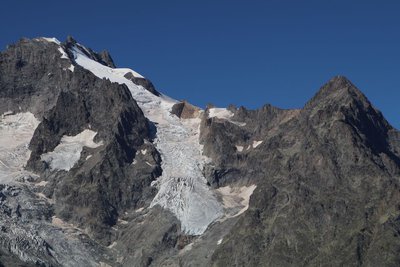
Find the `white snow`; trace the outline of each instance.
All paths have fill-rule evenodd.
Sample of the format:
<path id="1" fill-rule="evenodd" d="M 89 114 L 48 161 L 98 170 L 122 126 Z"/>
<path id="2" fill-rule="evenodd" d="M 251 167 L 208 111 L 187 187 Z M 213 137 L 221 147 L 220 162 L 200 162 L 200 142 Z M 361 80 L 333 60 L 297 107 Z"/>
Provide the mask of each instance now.
<path id="1" fill-rule="evenodd" d="M 24 170 L 25 165 L 30 156 L 30 152 L 28 148 L 31 139 L 37 126 L 39 125 L 39 121 L 35 118 L 33 114 L 28 112 L 24 113 L 12 114 L 12 112 L 7 112 L 0 116 L 0 183 L 12 183 L 17 179 L 22 177 L 31 175 L 32 174 Z"/>
<path id="2" fill-rule="evenodd" d="M 217 241 L 217 245 L 220 245 L 222 243 L 223 239 L 222 238 Z"/>
<path id="3" fill-rule="evenodd" d="M 50 38 L 42 37 L 40 39 L 44 40 L 48 42 L 52 42 L 57 44 L 58 45 L 62 44 L 61 43 L 58 39 L 54 38 Z"/>
<path id="4" fill-rule="evenodd" d="M 69 59 L 68 56 L 62 47 L 60 46 L 58 49 L 58 50 L 61 54 L 61 58 L 64 59 Z"/>
<path id="5" fill-rule="evenodd" d="M 144 155 L 146 155 L 147 151 L 147 149 L 143 149 L 142 151 L 141 149 L 141 154 Z"/>
<path id="6" fill-rule="evenodd" d="M 209 118 L 217 117 L 218 118 L 223 119 L 227 119 L 227 120 L 234 116 L 234 114 L 232 112 L 225 108 L 210 108 L 209 111 Z"/>
<path id="7" fill-rule="evenodd" d="M 252 146 L 254 148 L 255 148 L 260 145 L 263 141 L 253 141 Z"/>
<path id="8" fill-rule="evenodd" d="M 157 135 L 154 143 L 162 158 L 162 175 L 152 185 L 158 187 L 158 192 L 150 206 L 159 205 L 171 211 L 181 222 L 182 229 L 186 234 L 199 235 L 205 231 L 210 223 L 223 215 L 223 209 L 212 190 L 207 186 L 207 182 L 202 172 L 203 166 L 207 159 L 202 154 L 202 147 L 199 143 L 200 118 L 183 120 L 170 113 L 171 107 L 178 102 L 163 95 L 159 97 L 154 95 L 142 87 L 125 78 L 125 73 L 134 71 L 127 69 L 112 69 L 89 59 L 78 48 L 74 48 L 75 60 L 78 64 L 87 69 L 100 78 L 106 78 L 113 82 L 127 85 L 133 97 L 137 102 L 147 118 L 157 126 Z"/>
<path id="9" fill-rule="evenodd" d="M 124 84 L 128 82 L 134 84 L 123 76 L 129 72 L 132 73 L 136 77 L 143 78 L 143 76 L 130 69 L 124 68 L 111 68 L 103 65 L 89 58 L 80 50 L 74 46 L 73 51 L 75 58 L 75 62 L 91 72 L 95 75 L 100 78 L 107 78 L 112 82 L 116 82 L 120 84 Z"/>
<path id="10" fill-rule="evenodd" d="M 242 146 L 236 145 L 236 147 L 237 151 L 242 152 L 244 147 Z"/>
<path id="11" fill-rule="evenodd" d="M 232 123 L 242 127 L 246 125 L 246 123 L 239 122 L 231 120 L 231 119 L 234 115 L 234 113 L 229 110 L 225 108 L 210 108 L 209 110 L 208 117 L 211 118 L 215 117 L 217 118 L 226 120 Z"/>
<path id="12" fill-rule="evenodd" d="M 54 38 L 50 38 L 42 37 L 38 39 L 35 40 L 43 40 L 45 41 L 54 43 L 58 45 L 58 50 L 61 54 L 61 58 L 64 59 L 68 59 L 69 61 L 69 58 L 67 54 L 63 48 L 62 46 L 61 48 L 61 43 L 58 39 Z M 72 63 L 69 68 L 68 66 L 68 70 L 71 70 L 69 71 L 74 72 L 74 67 Z"/>
<path id="13" fill-rule="evenodd" d="M 59 145 L 51 152 L 46 153 L 41 155 L 41 159 L 49 164 L 51 170 L 63 170 L 68 171 L 79 161 L 83 147 L 95 148 L 101 146 L 103 142 L 95 143 L 93 140 L 97 133 L 91 130 L 87 129 L 75 136 L 63 136 Z"/>

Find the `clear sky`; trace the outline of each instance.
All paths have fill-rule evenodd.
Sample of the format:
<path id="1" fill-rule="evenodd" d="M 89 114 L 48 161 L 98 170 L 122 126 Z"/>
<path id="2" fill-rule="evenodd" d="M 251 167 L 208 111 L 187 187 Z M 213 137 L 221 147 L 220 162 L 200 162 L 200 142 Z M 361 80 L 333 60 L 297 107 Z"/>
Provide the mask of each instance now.
<path id="1" fill-rule="evenodd" d="M 177 1 L 173 0 L 121 1 L 92 1 L 4 0 L 1 5 L 0 28 L 0 46 L 4 49 L 7 44 L 15 42 L 21 37 L 53 36 L 63 41 L 67 35 L 72 35 L 81 43 L 97 51 L 108 49 L 118 67 L 129 67 L 150 79 L 161 92 L 177 99 L 185 99 L 203 108 L 209 102 L 221 107 L 229 104 L 242 105 L 251 108 L 257 108 L 267 103 L 284 108 L 298 108 L 303 106 L 327 80 L 336 75 L 345 75 L 357 85 L 396 128 L 400 129 L 400 1 L 318 0 L 251 0 Z"/>

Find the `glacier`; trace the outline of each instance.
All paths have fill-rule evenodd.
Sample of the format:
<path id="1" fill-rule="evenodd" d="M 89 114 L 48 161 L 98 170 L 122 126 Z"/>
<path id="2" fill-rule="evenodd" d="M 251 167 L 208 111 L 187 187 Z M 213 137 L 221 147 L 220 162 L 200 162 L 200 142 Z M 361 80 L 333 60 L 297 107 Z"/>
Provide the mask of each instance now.
<path id="1" fill-rule="evenodd" d="M 75 62 L 98 77 L 108 79 L 112 82 L 126 85 L 146 117 L 157 126 L 157 134 L 154 143 L 161 155 L 162 161 L 161 165 L 163 172 L 151 185 L 157 188 L 158 192 L 152 201 L 150 207 L 158 205 L 172 212 L 180 221 L 183 232 L 192 235 L 201 235 L 212 222 L 223 216 L 224 209 L 221 203 L 217 200 L 216 193 L 207 186 L 207 182 L 202 172 L 204 164 L 209 160 L 202 153 L 202 147 L 199 142 L 200 117 L 191 119 L 181 119 L 170 113 L 172 106 L 178 102 L 164 95 L 156 96 L 141 86 L 135 84 L 123 76 L 127 73 L 132 73 L 138 77 L 144 77 L 130 69 L 114 69 L 103 65 L 87 57 L 76 45 L 73 49 Z"/>

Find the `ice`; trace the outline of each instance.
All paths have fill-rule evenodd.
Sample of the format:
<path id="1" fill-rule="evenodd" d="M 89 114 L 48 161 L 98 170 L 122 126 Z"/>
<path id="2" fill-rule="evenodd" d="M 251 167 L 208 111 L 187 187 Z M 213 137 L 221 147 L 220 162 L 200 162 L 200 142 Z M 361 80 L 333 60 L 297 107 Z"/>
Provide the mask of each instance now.
<path id="1" fill-rule="evenodd" d="M 10 183 L 15 182 L 16 179 L 23 177 L 33 175 L 29 172 L 24 170 L 26 163 L 30 156 L 30 152 L 28 148 L 30 141 L 39 122 L 31 112 L 24 113 L 12 114 L 12 112 L 7 112 L 0 116 L 0 183 Z"/>
<path id="2" fill-rule="evenodd" d="M 157 126 L 157 134 L 154 143 L 162 158 L 162 175 L 152 185 L 157 187 L 158 191 L 150 206 L 158 205 L 169 210 L 180 220 L 182 229 L 186 234 L 199 235 L 205 231 L 210 223 L 223 216 L 223 207 L 218 201 L 213 191 L 207 186 L 207 182 L 202 172 L 203 166 L 209 160 L 202 155 L 202 147 L 199 143 L 199 136 L 200 118 L 190 119 L 181 119 L 170 113 L 171 108 L 177 101 L 163 95 L 156 96 L 141 86 L 136 85 L 123 76 L 128 72 L 134 72 L 128 69 L 112 69 L 90 59 L 76 47 L 74 50 L 75 60 L 78 64 L 87 69 L 100 78 L 106 78 L 113 82 L 127 85 L 132 95 L 148 119 Z"/>
<path id="3" fill-rule="evenodd" d="M 75 136 L 63 136 L 59 145 L 51 152 L 46 153 L 41 155 L 41 159 L 49 164 L 51 170 L 63 170 L 68 171 L 79 161 L 83 147 L 95 148 L 101 146 L 103 142 L 95 143 L 93 140 L 97 133 L 91 130 L 87 129 Z"/>

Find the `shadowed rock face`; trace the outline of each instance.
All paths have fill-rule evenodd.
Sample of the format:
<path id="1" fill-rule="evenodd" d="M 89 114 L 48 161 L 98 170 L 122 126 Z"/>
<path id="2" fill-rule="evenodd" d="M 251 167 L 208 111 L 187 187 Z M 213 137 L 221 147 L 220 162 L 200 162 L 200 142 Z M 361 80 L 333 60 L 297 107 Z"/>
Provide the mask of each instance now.
<path id="1" fill-rule="evenodd" d="M 41 39 L 23 39 L 0 54 L 0 115 L 9 112 L 32 112 L 40 122 L 29 144 L 31 154 L 26 166 L 33 176 L 22 177 L 12 186 L 0 185 L 0 266 L 14 264 L 55 266 L 162 266 L 400 266 L 400 183 L 400 134 L 350 81 L 340 76 L 332 78 L 302 109 L 284 110 L 268 105 L 256 110 L 231 106 L 226 110 L 210 112 L 211 106 L 204 111 L 184 101 L 173 104 L 167 114 L 185 120 L 201 117 L 200 140 L 204 155 L 209 158 L 202 171 L 216 199 L 225 204 L 218 193 L 229 188 L 255 188 L 247 210 L 238 215 L 215 220 L 201 236 L 191 236 L 184 233 L 180 221 L 170 212 L 158 206 L 149 207 L 158 189 L 150 185 L 161 173 L 161 155 L 152 142 L 159 126 L 146 118 L 127 86 L 101 79 L 77 64 L 71 47 L 78 46 L 87 58 L 114 69 L 115 65 L 108 52 L 96 53 L 69 38 L 63 43 Z M 84 147 L 70 170 L 54 170 L 42 156 L 53 151 L 62 144 L 66 137 L 75 137 L 87 130 L 96 133 L 93 147 Z M 157 96 L 162 96 L 148 79 L 135 77 L 130 71 L 123 77 Z"/>

